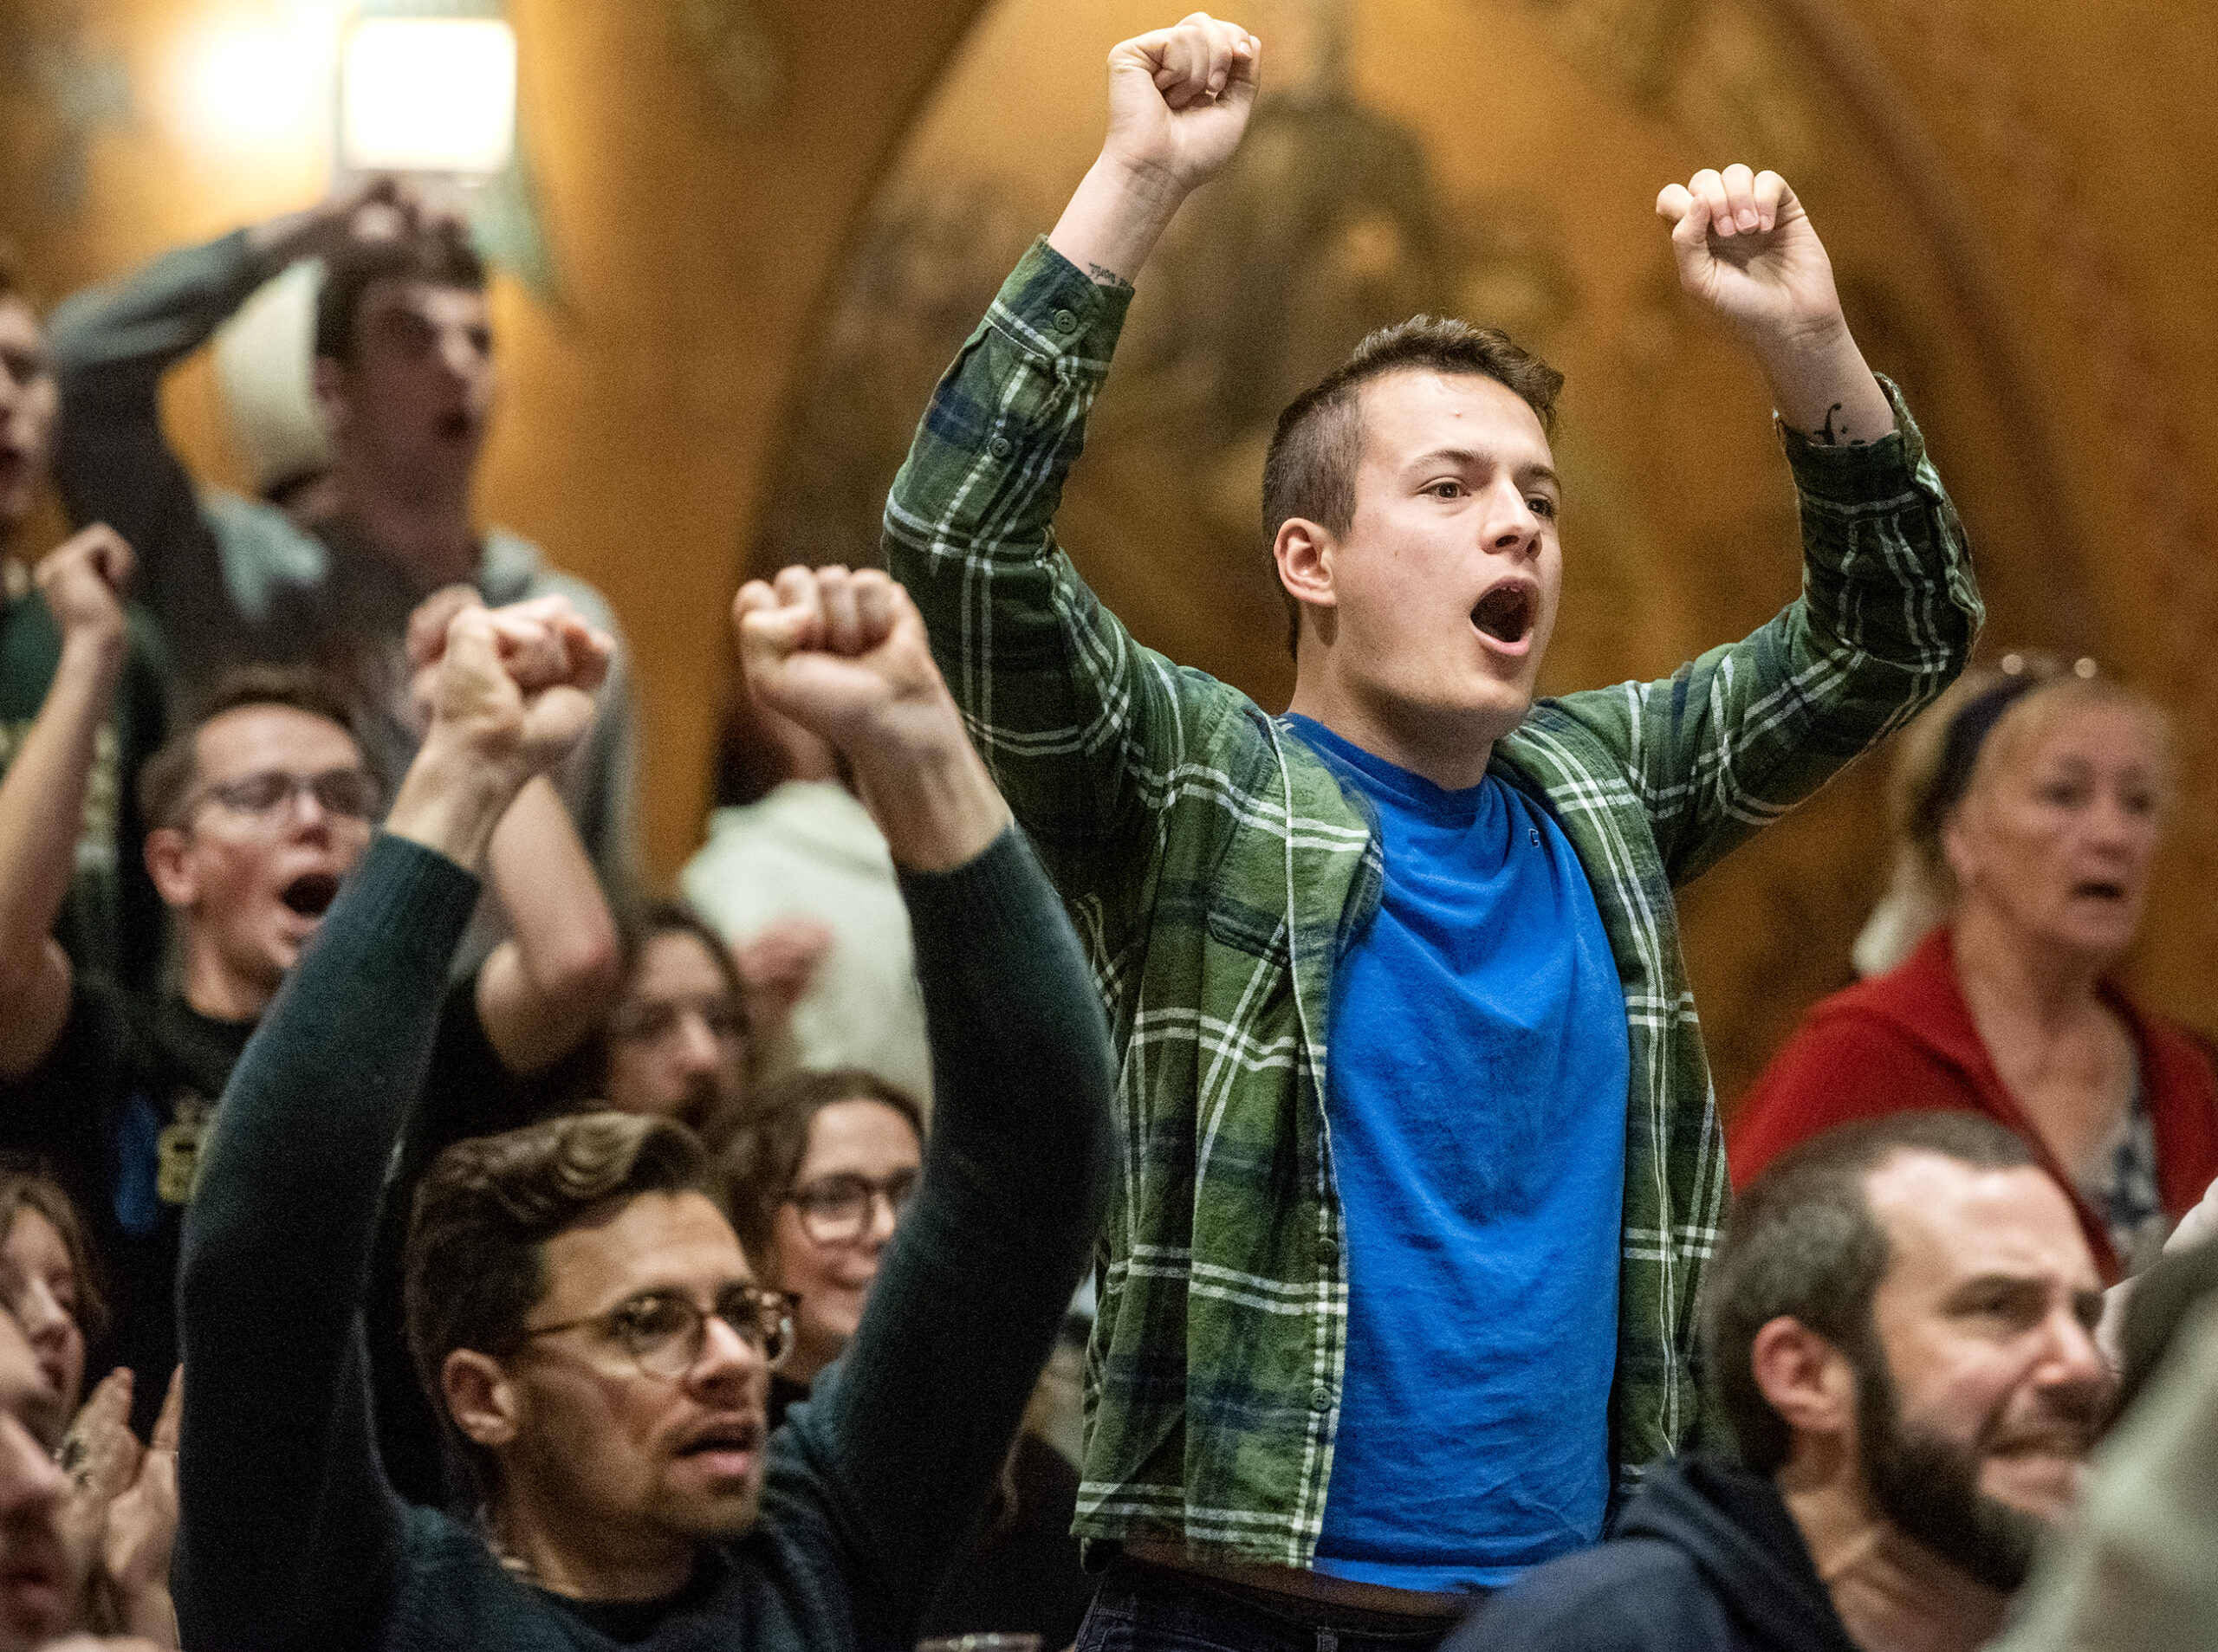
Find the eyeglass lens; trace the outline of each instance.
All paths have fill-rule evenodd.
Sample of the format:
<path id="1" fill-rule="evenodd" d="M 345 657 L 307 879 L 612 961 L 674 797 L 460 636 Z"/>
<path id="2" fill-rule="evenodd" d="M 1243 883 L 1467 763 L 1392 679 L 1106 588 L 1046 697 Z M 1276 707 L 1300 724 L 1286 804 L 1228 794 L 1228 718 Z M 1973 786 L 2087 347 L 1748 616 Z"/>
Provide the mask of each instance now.
<path id="1" fill-rule="evenodd" d="M 641 1368 L 654 1376 L 680 1377 L 698 1362 L 705 1343 L 707 1318 L 690 1297 L 663 1292 L 643 1298 L 618 1309 L 615 1325 L 626 1347 Z M 783 1292 L 737 1285 L 718 1293 L 713 1312 L 775 1366 L 781 1361 L 791 1341 L 791 1299 Z"/>
<path id="2" fill-rule="evenodd" d="M 323 812 L 350 820 L 366 820 L 374 817 L 378 809 L 378 789 L 374 780 L 360 768 L 339 768 L 308 775 L 277 770 L 258 772 L 210 788 L 208 795 L 235 813 L 262 818 L 293 806 L 302 792 L 311 795 Z"/>
<path id="3" fill-rule="evenodd" d="M 838 1174 L 824 1176 L 796 1190 L 791 1197 L 807 1231 L 816 1243 L 832 1243 L 859 1237 L 870 1224 L 874 1196 L 884 1195 L 898 1222 L 914 1196 L 919 1173 L 912 1168 L 879 1182 L 856 1175 Z"/>

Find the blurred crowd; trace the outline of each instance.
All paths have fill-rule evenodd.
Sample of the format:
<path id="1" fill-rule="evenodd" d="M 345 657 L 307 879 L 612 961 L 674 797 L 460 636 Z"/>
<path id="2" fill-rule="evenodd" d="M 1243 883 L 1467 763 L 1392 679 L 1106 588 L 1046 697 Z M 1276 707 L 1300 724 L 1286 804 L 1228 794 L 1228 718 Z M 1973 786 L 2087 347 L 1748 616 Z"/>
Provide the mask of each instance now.
<path id="1" fill-rule="evenodd" d="M 727 780 L 673 899 L 654 898 L 632 843 L 636 729 L 627 645 L 602 596 L 472 506 L 499 382 L 484 269 L 461 220 L 385 178 L 46 305 L 0 245 L 0 1649 L 65 1645 L 1214 1649 L 2158 1649 L 2218 1642 L 2218 1085 L 2211 1044 L 2124 988 L 2174 793 L 2167 713 L 2091 660 L 1972 650 L 1982 613 L 1963 534 L 1901 395 L 1856 353 L 1808 216 L 1775 174 L 1709 171 L 1658 197 L 1683 285 L 1747 344 L 1772 392 L 1802 507 L 1806 594 L 1767 626 L 1659 682 L 1534 702 L 1560 576 L 1553 370 L 1489 329 L 1424 317 L 1377 335 L 1281 418 L 1262 487 L 1299 683 L 1283 716 L 1141 648 L 1077 577 L 1050 525 L 1139 269 L 1170 214 L 1238 145 L 1260 79 L 1261 42 L 1202 15 L 1116 49 L 1104 154 L 935 391 L 886 511 L 885 571 L 789 569 L 737 593 Z M 1728 1121 L 1719 1117 L 1679 954 L 1672 891 L 1883 742 L 1891 772 L 1892 880 L 1842 990 L 1812 1007 Z M 195 478 L 165 431 L 164 377 L 213 342 L 256 495 Z M 25 541 L 50 485 L 75 528 L 59 547 Z"/>

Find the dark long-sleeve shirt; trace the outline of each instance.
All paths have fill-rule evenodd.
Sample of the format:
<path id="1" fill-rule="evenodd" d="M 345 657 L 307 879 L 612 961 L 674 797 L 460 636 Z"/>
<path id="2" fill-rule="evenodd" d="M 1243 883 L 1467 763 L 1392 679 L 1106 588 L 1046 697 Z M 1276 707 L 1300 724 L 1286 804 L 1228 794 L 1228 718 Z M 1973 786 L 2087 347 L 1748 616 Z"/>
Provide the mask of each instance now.
<path id="1" fill-rule="evenodd" d="M 505 1573 L 472 1526 L 394 1498 L 373 1446 L 358 1316 L 386 1169 L 423 1073 L 451 952 L 477 897 L 477 880 L 419 845 L 381 837 L 289 979 L 234 1075 L 210 1144 L 185 1238 L 181 1304 L 188 1383 L 181 1462 L 183 1514 L 174 1589 L 187 1645 L 208 1648 L 539 1652 L 542 1649 L 905 1648 L 943 1569 L 990 1489 L 1090 1248 L 1106 1195 L 1110 1069 L 1106 1030 L 1079 947 L 1028 848 L 1013 831 L 956 872 L 905 878 L 934 1052 L 938 1106 L 919 1197 L 891 1249 L 853 1344 L 770 1444 L 762 1519 L 748 1537 L 704 1546 L 692 1581 L 666 1600 L 595 1604 L 563 1600 Z"/>

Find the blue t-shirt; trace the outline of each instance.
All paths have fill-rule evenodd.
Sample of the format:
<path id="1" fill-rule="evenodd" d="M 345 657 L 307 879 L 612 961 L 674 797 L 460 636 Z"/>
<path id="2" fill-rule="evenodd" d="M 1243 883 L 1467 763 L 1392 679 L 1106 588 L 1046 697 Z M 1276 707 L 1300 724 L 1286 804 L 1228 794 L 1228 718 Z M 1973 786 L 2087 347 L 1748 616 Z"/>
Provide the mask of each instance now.
<path id="1" fill-rule="evenodd" d="M 1333 1169 L 1345 1219 L 1350 1321 L 1338 1432 L 1315 1570 L 1340 1578 L 1424 1591 L 1501 1587 L 1533 1565 L 1598 1541 L 1609 1488 L 1608 1404 L 1614 1369 L 1629 1055 L 1625 1006 L 1613 956 L 1586 877 L 1560 829 L 1540 805 L 1492 775 L 1469 790 L 1448 791 L 1349 744 L 1310 719 L 1292 718 L 1299 732 L 1364 788 L 1378 814 L 1385 884 L 1377 917 L 1336 965 L 1328 1034 L 1327 1106 Z"/>

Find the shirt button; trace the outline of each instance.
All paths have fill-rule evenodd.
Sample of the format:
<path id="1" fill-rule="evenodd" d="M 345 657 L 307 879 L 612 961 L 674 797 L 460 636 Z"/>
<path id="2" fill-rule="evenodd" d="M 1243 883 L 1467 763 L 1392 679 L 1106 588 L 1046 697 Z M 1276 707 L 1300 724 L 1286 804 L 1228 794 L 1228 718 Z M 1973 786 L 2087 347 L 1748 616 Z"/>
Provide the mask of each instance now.
<path id="1" fill-rule="evenodd" d="M 1333 1408 L 1334 1397 L 1333 1390 L 1330 1386 L 1320 1383 L 1313 1387 L 1310 1398 L 1311 1409 L 1320 1413 L 1328 1411 Z"/>
<path id="2" fill-rule="evenodd" d="M 997 459 L 1007 459 L 1014 450 L 1011 442 L 1005 437 L 996 435 L 989 443 L 989 450 L 992 457 Z"/>
<path id="3" fill-rule="evenodd" d="M 1069 308 L 1062 308 L 1056 311 L 1054 317 L 1054 327 L 1060 331 L 1067 334 L 1076 331 L 1079 324 L 1077 315 Z"/>
<path id="4" fill-rule="evenodd" d="M 1315 1256 L 1318 1263 L 1329 1266 L 1338 1261 L 1339 1255 L 1338 1246 L 1329 1238 L 1319 1238 L 1315 1248 Z"/>

